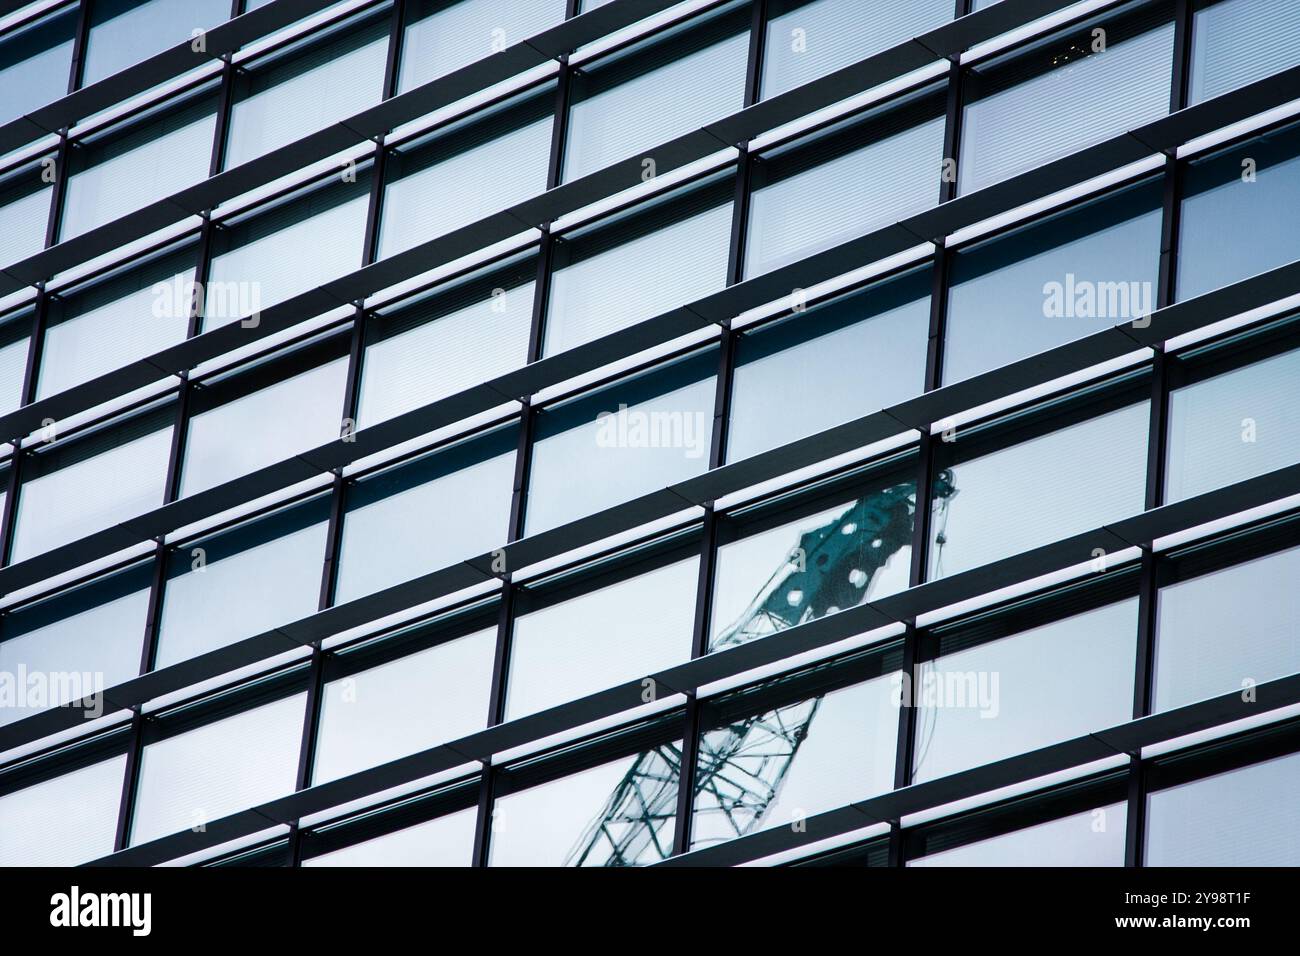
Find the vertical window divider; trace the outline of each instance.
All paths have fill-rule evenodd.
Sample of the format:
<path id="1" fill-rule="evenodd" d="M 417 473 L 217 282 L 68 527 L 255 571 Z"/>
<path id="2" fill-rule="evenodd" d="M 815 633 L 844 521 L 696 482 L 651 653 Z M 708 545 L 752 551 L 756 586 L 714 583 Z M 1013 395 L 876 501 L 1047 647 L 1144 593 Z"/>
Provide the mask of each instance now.
<path id="1" fill-rule="evenodd" d="M 504 717 L 511 640 L 517 601 L 517 588 L 508 567 L 501 575 L 502 585 L 487 718 L 489 727 L 501 723 Z M 530 396 L 522 396 L 511 506 L 507 532 L 507 544 L 523 538 L 526 513 L 527 491 L 536 415 Z M 535 285 L 527 357 L 529 365 L 542 357 L 555 241 L 549 223 L 542 223 L 538 253 L 538 271 Z M 548 159 L 547 190 L 556 188 L 561 180 L 571 92 L 572 69 L 568 54 L 559 57 L 552 135 Z M 483 762 L 471 863 L 475 867 L 487 867 L 490 851 L 491 828 L 498 771 L 489 762 Z M 579 0 L 566 0 L 565 21 L 579 15 Z"/>
<path id="2" fill-rule="evenodd" d="M 327 654 L 320 639 L 312 642 L 295 790 L 300 792 L 310 786 L 321 716 Z M 335 470 L 330 492 L 330 505 L 317 610 L 324 611 L 335 603 L 338 575 L 338 557 L 341 546 L 347 494 L 351 483 L 339 468 Z M 351 434 L 356 428 L 368 316 L 362 300 L 355 305 L 340 423 L 341 434 Z M 372 264 L 377 257 L 386 164 L 388 153 L 383 135 L 376 138 L 371 167 L 371 180 L 362 250 L 362 266 Z M 396 94 L 406 9 L 405 0 L 394 0 L 390 23 L 390 33 L 385 64 L 382 99 L 387 101 Z M 298 867 L 302 861 L 302 830 L 297 820 L 290 824 L 288 840 L 289 866 Z"/>
<path id="3" fill-rule="evenodd" d="M 903 687 L 912 689 L 900 698 L 896 745 L 894 789 L 911 786 L 917 719 L 915 701 L 916 668 L 923 659 L 921 644 L 924 636 L 913 621 L 906 621 L 903 639 Z M 918 458 L 911 557 L 908 587 L 916 587 L 927 581 L 927 573 L 933 484 L 936 473 L 936 439 L 931 429 L 926 427 L 918 436 Z M 943 238 L 936 242 L 933 261 L 924 391 L 931 392 L 942 386 L 942 367 L 947 316 L 947 296 L 952 254 Z M 948 71 L 945 122 L 939 191 L 939 205 L 952 201 L 958 195 L 955 172 L 958 168 L 964 103 L 962 90 L 964 73 L 959 57 L 951 57 Z M 900 821 L 891 819 L 888 840 L 888 866 L 901 867 L 905 864 L 904 837 Z M 955 0 L 954 20 L 970 13 L 970 0 Z"/>
<path id="4" fill-rule="evenodd" d="M 1133 719 L 1141 718 L 1150 714 L 1154 666 L 1160 560 L 1150 547 L 1143 547 L 1140 561 L 1138 629 L 1134 679 Z M 1163 342 L 1155 344 L 1153 354 L 1145 502 L 1146 511 L 1162 506 L 1164 499 L 1169 392 L 1174 369 Z M 1160 259 L 1156 308 L 1164 308 L 1176 300 L 1179 227 L 1185 167 L 1172 152 L 1165 159 Z M 1125 843 L 1125 867 L 1141 867 L 1144 862 L 1146 820 L 1147 770 L 1139 751 L 1130 754 Z M 1176 0 L 1170 109 L 1172 115 L 1188 106 L 1188 94 L 1192 47 L 1193 0 Z"/>
<path id="5" fill-rule="evenodd" d="M 682 746 L 679 757 L 677 802 L 672 855 L 679 855 L 690 851 L 696 768 L 703 725 L 701 702 L 692 690 L 686 696 Z M 692 640 L 692 660 L 708 653 L 720 518 L 711 502 L 707 502 L 703 515 Z M 725 463 L 727 437 L 738 334 L 732 330 L 730 319 L 721 323 L 709 465 L 711 471 Z M 747 142 L 735 144 L 738 152 L 726 281 L 728 287 L 744 280 L 744 250 L 755 159 L 750 153 Z M 759 102 L 767 12 L 767 0 L 753 0 L 743 99 L 744 109 Z"/>

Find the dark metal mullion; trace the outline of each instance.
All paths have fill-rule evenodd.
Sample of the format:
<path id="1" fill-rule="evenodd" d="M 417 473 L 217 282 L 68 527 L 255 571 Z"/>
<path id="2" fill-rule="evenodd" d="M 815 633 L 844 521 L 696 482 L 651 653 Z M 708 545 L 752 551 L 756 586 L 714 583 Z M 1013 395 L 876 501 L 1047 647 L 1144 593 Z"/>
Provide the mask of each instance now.
<path id="1" fill-rule="evenodd" d="M 1140 573 L 1138 624 L 1135 659 L 1133 717 L 1137 719 L 1150 714 L 1157 623 L 1160 560 L 1151 548 L 1143 548 Z M 1164 496 L 1169 394 L 1173 367 L 1162 342 L 1153 349 L 1145 506 L 1148 511 L 1164 504 Z M 1172 152 L 1165 161 L 1160 256 L 1156 308 L 1164 308 L 1176 300 L 1178 248 L 1184 167 Z M 1125 865 L 1132 868 L 1143 865 L 1146 819 L 1147 769 L 1139 752 L 1130 755 L 1125 852 Z M 1191 63 L 1193 0 L 1177 0 L 1169 112 L 1175 113 L 1187 107 Z"/>
<path id="2" fill-rule="evenodd" d="M 672 853 L 677 855 L 690 851 L 696 773 L 703 722 L 702 707 L 696 693 L 687 694 L 678 779 L 678 794 Z M 707 655 L 710 636 L 717 546 L 720 519 L 711 502 L 706 505 L 703 517 L 692 640 L 692 659 Z M 726 321 L 721 328 L 709 462 L 709 470 L 721 467 L 725 461 L 727 439 L 738 336 Z M 744 280 L 744 250 L 755 159 L 750 155 L 747 143 L 739 143 L 726 281 L 728 287 Z M 753 0 L 743 102 L 746 109 L 758 101 L 761 91 L 762 61 L 767 12 L 767 0 Z"/>
<path id="3" fill-rule="evenodd" d="M 321 716 L 327 655 L 320 640 L 312 643 L 295 791 L 302 791 L 310 786 Z M 319 595 L 318 609 L 323 611 L 332 606 L 335 599 L 347 493 L 351 484 L 337 468 L 333 480 Z M 341 432 L 351 434 L 356 428 L 367 320 L 364 304 L 357 301 L 342 405 Z M 387 155 L 383 136 L 376 139 L 370 172 L 371 182 L 362 248 L 362 266 L 372 264 L 377 254 Z M 405 0 L 395 0 L 392 11 L 383 90 L 384 100 L 395 95 L 405 16 Z M 288 844 L 289 866 L 299 867 L 302 857 L 302 831 L 297 821 L 290 825 Z"/>
<path id="4" fill-rule="evenodd" d="M 937 444 L 939 440 L 928 427 L 919 434 L 917 477 L 909 582 L 909 587 L 917 587 L 927 580 L 932 511 L 932 491 L 936 474 Z M 924 635 L 908 620 L 903 639 L 903 688 L 912 690 L 901 698 L 897 733 L 894 787 L 898 789 L 911 785 L 918 714 L 914 705 L 918 665 L 924 660 L 922 645 Z M 935 251 L 933 263 L 924 391 L 928 393 L 939 389 L 943 383 L 942 369 L 947 318 L 948 286 L 952 253 L 941 240 Z M 959 164 L 963 107 L 962 85 L 963 71 L 958 58 L 952 58 L 948 72 L 945 126 L 939 197 L 940 204 L 952 201 L 957 195 L 956 170 Z M 899 821 L 891 821 L 889 839 L 889 866 L 904 866 L 903 833 Z M 969 13 L 969 0 L 955 0 L 954 17 L 959 18 Z"/>
<path id="5" fill-rule="evenodd" d="M 511 568 L 502 572 L 502 596 L 498 622 L 487 721 L 489 726 L 503 722 L 512 634 L 517 601 L 517 590 L 511 579 Z M 519 432 L 507 540 L 512 543 L 524 535 L 528 483 L 537 412 L 528 397 L 521 399 Z M 555 240 L 547 223 L 542 225 L 530 328 L 527 361 L 532 364 L 542 357 Z M 557 80 L 552 135 L 548 160 L 547 190 L 559 185 L 562 174 L 573 71 L 566 55 L 561 57 Z M 498 771 L 489 763 L 483 763 L 471 863 L 475 867 L 486 867 L 488 863 Z M 578 16 L 578 0 L 566 0 L 566 20 Z"/>

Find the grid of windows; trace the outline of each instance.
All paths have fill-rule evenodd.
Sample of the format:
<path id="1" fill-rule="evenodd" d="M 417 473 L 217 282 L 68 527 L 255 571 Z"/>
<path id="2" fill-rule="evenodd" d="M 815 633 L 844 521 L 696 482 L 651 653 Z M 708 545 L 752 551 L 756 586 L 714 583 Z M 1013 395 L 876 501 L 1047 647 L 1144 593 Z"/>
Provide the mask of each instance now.
<path id="1" fill-rule="evenodd" d="M 607 865 L 827 860 L 890 865 L 1300 863 L 1300 823 L 1257 794 L 1300 789 L 1294 546 L 1300 441 L 1290 402 L 1298 378 L 1294 208 L 1300 87 L 1300 35 L 1287 0 L 873 1 L 870 25 L 850 0 L 528 2 L 448 0 L 268 5 L 84 0 L 23 7 L 0 21 L 0 675 L 0 863 L 259 861 L 285 865 Z M 172 75 L 126 69 L 179 43 L 203 54 Z M 1237 821 L 1231 852 L 1203 834 L 1207 815 Z M 109 110 L 78 115 L 60 96 L 92 89 Z"/>

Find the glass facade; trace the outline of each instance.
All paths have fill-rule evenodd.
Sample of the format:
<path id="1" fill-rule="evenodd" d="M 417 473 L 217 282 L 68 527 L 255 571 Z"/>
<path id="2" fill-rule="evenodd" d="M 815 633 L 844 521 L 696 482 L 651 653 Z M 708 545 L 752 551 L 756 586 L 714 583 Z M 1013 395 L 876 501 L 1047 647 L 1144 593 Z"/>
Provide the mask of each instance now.
<path id="1" fill-rule="evenodd" d="M 623 1 L 389 0 L 332 6 L 273 27 L 243 19 L 238 49 L 150 59 L 264 3 L 49 0 L 0 17 L 0 866 L 271 862 L 294 866 L 515 866 L 884 862 L 892 866 L 1297 864 L 1297 633 L 1300 336 L 1294 271 L 1300 128 L 1284 96 L 1300 61 L 1300 19 L 1282 0 L 1133 0 L 1030 21 L 987 0 L 728 0 L 644 13 Z"/>

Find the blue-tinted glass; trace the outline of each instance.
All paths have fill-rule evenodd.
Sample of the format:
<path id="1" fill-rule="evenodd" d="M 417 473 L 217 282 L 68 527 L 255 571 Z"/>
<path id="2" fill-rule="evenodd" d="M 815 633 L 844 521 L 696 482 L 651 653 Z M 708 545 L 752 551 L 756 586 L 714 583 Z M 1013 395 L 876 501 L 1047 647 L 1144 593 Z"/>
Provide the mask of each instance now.
<path id="1" fill-rule="evenodd" d="M 550 356 L 671 310 L 724 287 L 732 213 L 731 187 L 723 189 L 712 186 L 693 192 L 682 200 L 653 205 L 649 210 L 565 239 L 558 244 L 551 283 L 544 351 Z"/>
<path id="2" fill-rule="evenodd" d="M 524 366 L 527 361 L 537 266 L 531 258 L 503 273 L 494 273 L 444 293 L 437 291 L 375 321 L 369 330 L 363 366 L 357 425 L 363 428 L 410 411 Z"/>
<path id="3" fill-rule="evenodd" d="M 181 486 L 181 497 L 202 491 L 338 438 L 340 434 L 344 385 L 347 374 L 347 358 L 341 357 L 194 415 L 190 418 Z"/>
<path id="4" fill-rule="evenodd" d="M 302 864 L 307 867 L 348 867 L 371 866 L 400 867 L 467 867 L 471 865 L 478 808 L 473 807 L 306 860 Z"/>
<path id="5" fill-rule="evenodd" d="M 760 166 L 751 202 L 745 273 L 754 276 L 796 261 L 904 218 L 935 204 L 939 197 L 943 129 L 942 100 L 930 95 L 873 112 L 865 122 L 856 122 L 776 154 Z"/>
<path id="6" fill-rule="evenodd" d="M 1300 422 L 1290 411 L 1300 387 L 1300 350 L 1295 350 L 1176 389 L 1170 395 L 1166 496 L 1169 501 L 1177 501 L 1286 466 L 1300 458 Z"/>
<path id="7" fill-rule="evenodd" d="M 564 165 L 564 180 L 572 180 L 642 152 L 653 161 L 654 147 L 739 110 L 744 105 L 743 96 L 750 16 L 747 10 L 734 10 L 700 26 L 688 25 L 675 34 L 655 36 L 652 47 L 637 46 L 609 61 L 581 69 L 576 73 Z"/>
<path id="8" fill-rule="evenodd" d="M 138 675 L 151 578 L 145 567 L 88 584 L 8 614 L 0 628 L 0 683 L 7 676 L 23 673 L 29 680 L 18 682 L 27 692 L 10 707 L 0 693 L 0 726 L 52 707 L 88 697 Z M 102 715 L 107 708 L 102 700 L 96 700 L 83 710 L 88 719 Z"/>
<path id="9" fill-rule="evenodd" d="M 484 553 L 503 544 L 507 536 L 514 472 L 516 429 L 509 428 L 453 446 L 358 482 L 349 493 L 341 550 L 337 601 L 342 603 Z"/>
<path id="10" fill-rule="evenodd" d="M 131 833 L 131 845 L 146 843 L 171 833 L 202 826 L 236 812 L 294 791 L 306 695 L 300 694 L 253 708 L 145 746 L 141 757 L 140 778 Z"/>
<path id="11" fill-rule="evenodd" d="M 388 43 L 388 26 L 383 20 L 362 28 L 351 27 L 342 38 L 315 46 L 269 66 L 241 74 L 232 111 L 224 165 L 233 168 L 377 104 L 381 98 Z"/>
<path id="12" fill-rule="evenodd" d="M 1292 549 L 1166 586 L 1160 592 L 1154 684 L 1154 710 L 1166 710 L 1300 672 L 1300 593 L 1294 585 L 1300 578 L 1300 549 Z"/>
<path id="13" fill-rule="evenodd" d="M 12 560 L 19 561 L 138 516 L 161 505 L 171 441 L 171 410 L 160 416 L 147 416 L 114 432 L 96 435 L 65 445 L 58 443 L 33 458 L 30 470 L 26 470 L 19 498 Z"/>
<path id="14" fill-rule="evenodd" d="M 1169 109 L 1174 29 L 1163 4 L 1125 19 L 1103 23 L 1105 51 L 1096 49 L 1101 40 L 1091 28 L 1034 48 L 1032 52 L 1009 61 L 1002 57 L 972 71 L 970 88 L 975 98 L 965 107 L 958 183 L 962 193 L 969 193 L 1132 129 L 1166 114 Z"/>
<path id="15" fill-rule="evenodd" d="M 514 720 L 632 680 L 640 680 L 689 659 L 698 558 L 688 558 L 521 615 L 515 620 L 507 686 L 506 720 Z"/>
<path id="16" fill-rule="evenodd" d="M 44 246 L 53 186 L 47 181 L 54 167 L 48 165 L 36 165 L 0 179 L 0 268 L 40 252 Z"/>
<path id="17" fill-rule="evenodd" d="M 1128 721 L 1132 715 L 1134 666 L 1137 630 L 1137 599 L 1134 598 L 942 656 L 921 666 L 910 690 L 918 708 L 914 779 L 918 783 L 1004 759 Z"/>
<path id="18" fill-rule="evenodd" d="M 496 630 L 489 628 L 330 682 L 325 686 L 312 782 L 323 783 L 474 733 L 486 725 L 489 708 Z"/>
<path id="19" fill-rule="evenodd" d="M 162 350 L 185 339 L 189 327 L 195 250 L 188 249 L 114 276 L 101 283 L 51 300 L 37 383 L 37 399 L 56 394 Z"/>
<path id="20" fill-rule="evenodd" d="M 224 533 L 179 548 L 170 556 L 155 667 L 163 668 L 313 614 L 318 608 L 328 522 L 328 502 L 317 499 Z"/>
<path id="21" fill-rule="evenodd" d="M 785 0 L 769 7 L 763 66 L 762 96 L 772 97 L 934 29 L 953 18 L 954 6 L 951 0 Z"/>
<path id="22" fill-rule="evenodd" d="M 627 866 L 655 864 L 672 853 L 681 748 L 680 741 L 604 764 L 498 798 L 494 804 L 490 859 L 491 866 Z M 637 789 L 619 786 L 632 773 L 644 780 L 640 792 L 646 796 L 646 804 L 639 803 Z"/>
<path id="23" fill-rule="evenodd" d="M 476 114 L 471 123 L 446 135 L 399 150 L 390 161 L 381 221 L 379 258 L 384 258 L 478 220 L 545 191 L 553 118 L 554 89 L 548 86 L 541 95 L 483 118 Z M 521 222 L 518 231 L 527 229 Z"/>
<path id="24" fill-rule="evenodd" d="M 738 342 L 727 453 L 728 461 L 740 460 L 910 398 L 923 391 L 929 323 L 929 275 L 920 271 L 902 279 L 796 314 L 773 327 L 745 333 Z"/>
<path id="25" fill-rule="evenodd" d="M 1118 324 L 1150 315 L 1156 305 L 1155 287 L 1159 271 L 1161 215 L 1161 187 L 1153 182 L 957 253 L 953 258 L 943 366 L 944 383 L 959 381 Z"/>
<path id="26" fill-rule="evenodd" d="M 1156 792 L 1148 798 L 1145 864 L 1151 866 L 1300 866 L 1300 754 L 1293 754 Z"/>
<path id="27" fill-rule="evenodd" d="M 121 755 L 0 796 L 0 830 L 6 837 L 0 841 L 0 866 L 73 866 L 113 853 L 126 757 Z"/>
<path id="28" fill-rule="evenodd" d="M 950 491 L 938 500 L 931 531 L 930 579 L 937 579 L 1066 538 L 1141 512 L 1145 503 L 1146 450 L 1149 421 L 1148 403 L 1131 405 L 953 466 Z"/>
<path id="29" fill-rule="evenodd" d="M 228 0 L 96 0 L 92 7 L 93 15 L 81 85 L 89 85 L 183 42 L 193 42 L 197 31 L 206 31 L 228 19 L 231 8 Z"/>
<path id="30" fill-rule="evenodd" d="M 36 21 L 30 25 L 0 37 L 0 123 L 6 123 L 63 96 L 67 90 L 77 12 L 77 7 L 72 7 Z"/>
<path id="31" fill-rule="evenodd" d="M 250 316 L 357 269 L 361 266 L 369 190 L 369 175 L 361 175 L 354 184 L 331 180 L 322 188 L 218 231 L 205 294 L 204 331 Z"/>
<path id="32" fill-rule="evenodd" d="M 1300 6 L 1290 0 L 1227 0 L 1198 9 L 1194 17 L 1190 102 L 1197 103 L 1268 76 L 1300 63 Z"/>
<path id="33" fill-rule="evenodd" d="M 1111 805 L 1053 820 L 908 861 L 907 866 L 932 867 L 1118 867 L 1124 865 L 1127 812 L 1124 803 Z"/>
<path id="34" fill-rule="evenodd" d="M 0 324 L 0 415 L 15 410 L 21 405 L 32 323 L 31 311 L 24 310 L 7 316 Z"/>
<path id="35" fill-rule="evenodd" d="M 204 180 L 208 174 L 216 117 L 216 101 L 206 97 L 164 117 L 116 136 L 86 145 L 74 153 L 74 163 L 68 180 L 59 239 L 66 240 L 102 225 Z"/>
<path id="36" fill-rule="evenodd" d="M 808 816 L 847 805 L 893 789 L 898 713 L 892 677 L 884 676 L 755 714 L 737 717 L 702 734 L 696 774 L 692 842 L 693 850 L 771 827 L 795 825 Z"/>
<path id="37" fill-rule="evenodd" d="M 715 361 L 711 355 L 703 355 L 619 383 L 582 398 L 542 411 L 538 419 L 526 510 L 527 532 L 535 534 L 703 473 L 708 464 L 715 382 Z"/>
<path id="38" fill-rule="evenodd" d="M 1252 141 L 1189 167 L 1182 206 L 1178 271 L 1178 298 L 1184 300 L 1300 259 L 1300 230 L 1296 230 L 1293 212 L 1300 203 L 1300 126 L 1295 126 Z"/>
<path id="39" fill-rule="evenodd" d="M 450 3 L 445 0 L 417 0 L 407 5 L 405 34 L 402 45 L 402 60 L 399 72 L 399 93 L 422 85 L 518 43 L 563 21 L 565 12 L 565 0 L 462 0 Z"/>
<path id="40" fill-rule="evenodd" d="M 718 549 L 710 645 L 710 651 L 737 645 L 907 588 L 915 505 L 912 482 L 870 488 L 861 497 L 725 544 Z"/>

